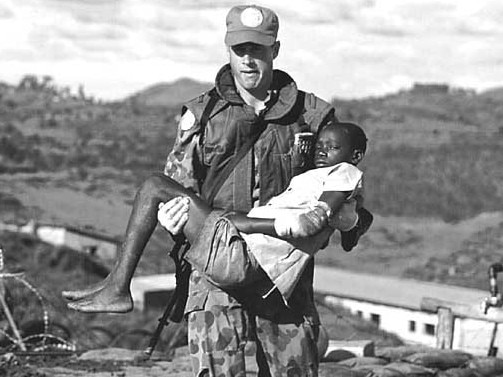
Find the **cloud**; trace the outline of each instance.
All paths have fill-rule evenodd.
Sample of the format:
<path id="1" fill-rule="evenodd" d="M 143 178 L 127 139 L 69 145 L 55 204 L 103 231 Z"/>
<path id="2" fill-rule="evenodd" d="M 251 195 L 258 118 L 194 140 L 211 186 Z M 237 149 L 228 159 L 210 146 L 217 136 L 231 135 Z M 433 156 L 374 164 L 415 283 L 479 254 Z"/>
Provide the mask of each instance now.
<path id="1" fill-rule="evenodd" d="M 10 8 L 0 4 L 0 19 L 7 20 L 5 19 L 10 19 L 14 17 L 14 12 Z"/>
<path id="2" fill-rule="evenodd" d="M 503 47 L 499 47 L 503 31 L 503 4 L 496 0 L 263 0 L 257 3 L 276 10 L 280 19 L 279 39 L 283 43 L 275 66 L 289 72 L 303 88 L 328 98 L 335 94 L 346 96 L 362 96 L 403 86 L 408 81 L 433 80 L 487 84 L 492 79 L 496 85 L 503 75 L 502 66 Z M 0 39 L 0 50 L 3 64 L 0 79 L 19 76 L 27 72 L 47 73 L 70 83 L 81 82 L 99 95 L 116 97 L 159 81 L 168 81 L 184 76 L 211 82 L 217 70 L 227 59 L 223 39 L 225 31 L 225 17 L 230 7 L 237 3 L 233 0 L 25 0 L 2 0 L 0 7 L 0 35 L 10 37 Z M 250 4 L 256 1 L 243 0 Z"/>

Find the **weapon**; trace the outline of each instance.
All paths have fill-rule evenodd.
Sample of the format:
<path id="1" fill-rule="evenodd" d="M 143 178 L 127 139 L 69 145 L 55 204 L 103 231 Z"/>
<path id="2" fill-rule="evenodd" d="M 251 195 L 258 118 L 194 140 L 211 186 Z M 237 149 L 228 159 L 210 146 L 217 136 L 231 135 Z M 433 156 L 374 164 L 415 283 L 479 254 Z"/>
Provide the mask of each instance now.
<path id="1" fill-rule="evenodd" d="M 170 320 L 173 322 L 180 322 L 183 317 L 183 314 L 187 298 L 189 278 L 190 276 L 191 268 L 190 264 L 182 259 L 180 251 L 183 247 L 185 252 L 190 246 L 185 238 L 182 236 L 177 238 L 175 244 L 169 254 L 175 263 L 176 269 L 176 287 L 168 303 L 162 316 L 158 320 L 158 324 L 152 336 L 146 349 L 144 350 L 142 360 L 148 360 L 151 356 L 159 340 L 164 327 L 169 326 Z"/>

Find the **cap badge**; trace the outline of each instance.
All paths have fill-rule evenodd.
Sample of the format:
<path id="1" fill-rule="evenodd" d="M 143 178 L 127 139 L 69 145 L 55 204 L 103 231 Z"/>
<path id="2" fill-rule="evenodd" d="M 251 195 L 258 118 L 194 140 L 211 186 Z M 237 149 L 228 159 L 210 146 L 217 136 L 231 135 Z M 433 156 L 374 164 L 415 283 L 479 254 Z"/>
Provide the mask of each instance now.
<path id="1" fill-rule="evenodd" d="M 252 7 L 247 8 L 242 11 L 241 15 L 241 21 L 244 26 L 249 27 L 256 27 L 260 25 L 263 21 L 263 16 L 260 10 L 256 8 Z"/>

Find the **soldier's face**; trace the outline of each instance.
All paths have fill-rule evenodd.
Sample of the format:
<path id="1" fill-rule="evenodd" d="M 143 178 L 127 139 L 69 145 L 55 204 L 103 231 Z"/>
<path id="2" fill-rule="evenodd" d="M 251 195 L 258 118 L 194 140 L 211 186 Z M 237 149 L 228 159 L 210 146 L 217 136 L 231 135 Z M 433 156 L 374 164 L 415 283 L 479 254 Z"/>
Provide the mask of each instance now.
<path id="1" fill-rule="evenodd" d="M 228 47 L 228 51 L 231 69 L 238 89 L 244 89 L 254 95 L 259 97 L 268 91 L 272 80 L 273 60 L 276 58 L 279 50 L 279 42 L 275 42 L 272 46 L 267 46 L 248 42 Z"/>

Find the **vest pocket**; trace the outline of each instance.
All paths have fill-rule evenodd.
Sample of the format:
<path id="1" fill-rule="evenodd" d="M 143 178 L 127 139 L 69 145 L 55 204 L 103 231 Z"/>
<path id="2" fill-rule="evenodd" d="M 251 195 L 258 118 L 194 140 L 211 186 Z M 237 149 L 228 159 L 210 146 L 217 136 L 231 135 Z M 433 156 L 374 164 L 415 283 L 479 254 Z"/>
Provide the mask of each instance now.
<path id="1" fill-rule="evenodd" d="M 203 147 L 203 161 L 206 166 L 210 166 L 215 157 L 224 153 L 224 149 L 222 145 L 218 144 L 205 144 Z"/>

